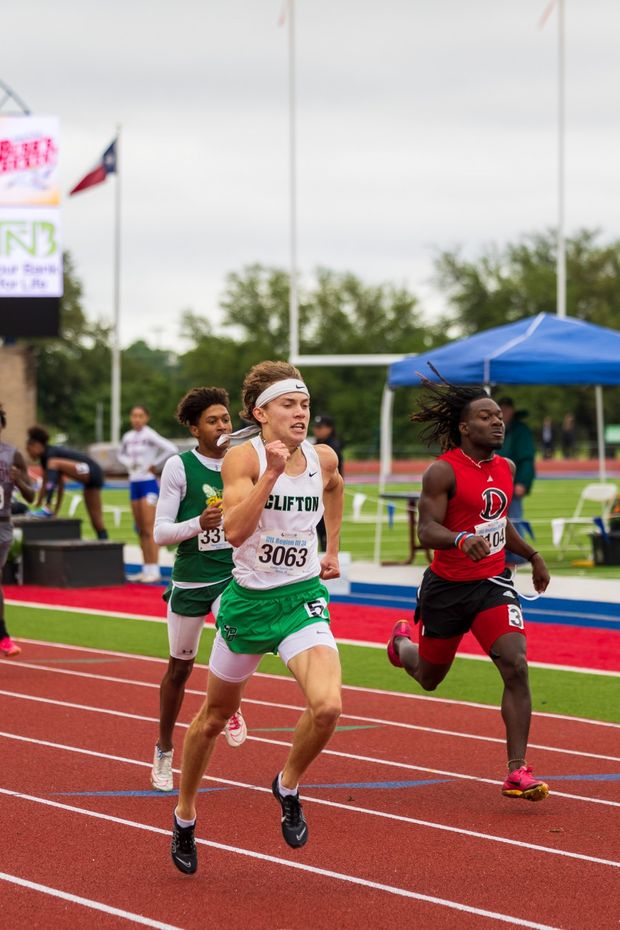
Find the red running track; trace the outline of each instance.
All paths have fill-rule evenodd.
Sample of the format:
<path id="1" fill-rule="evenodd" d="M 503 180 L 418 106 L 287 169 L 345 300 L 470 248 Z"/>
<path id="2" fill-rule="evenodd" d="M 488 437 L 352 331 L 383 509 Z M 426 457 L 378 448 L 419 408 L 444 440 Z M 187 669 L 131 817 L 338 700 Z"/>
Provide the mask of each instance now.
<path id="1" fill-rule="evenodd" d="M 140 925 L 167 927 L 287 930 L 425 927 L 450 930 L 497 926 L 608 930 L 616 927 L 620 844 L 615 822 L 620 804 L 618 726 L 535 714 L 529 752 L 538 772 L 549 780 L 553 796 L 539 804 L 505 800 L 499 793 L 505 751 L 498 709 L 346 687 L 341 727 L 308 773 L 302 790 L 311 838 L 302 851 L 290 851 L 280 835 L 279 812 L 268 787 L 284 758 L 300 708 L 300 694 L 291 679 L 257 675 L 248 686 L 243 705 L 251 736 L 240 750 L 218 745 L 199 806 L 200 867 L 196 877 L 184 877 L 171 866 L 168 848 L 173 799 L 149 791 L 148 774 L 157 728 L 158 686 L 165 662 L 30 642 L 26 661 L 2 663 L 0 697 L 4 826 L 1 836 L 2 928 L 83 928 Z M 193 672 L 176 741 L 202 701 L 206 670 Z M 48 890 L 17 886 L 14 882 L 34 882 Z M 81 898 L 59 901 L 50 890 Z M 125 913 L 93 911 L 93 903 Z"/>

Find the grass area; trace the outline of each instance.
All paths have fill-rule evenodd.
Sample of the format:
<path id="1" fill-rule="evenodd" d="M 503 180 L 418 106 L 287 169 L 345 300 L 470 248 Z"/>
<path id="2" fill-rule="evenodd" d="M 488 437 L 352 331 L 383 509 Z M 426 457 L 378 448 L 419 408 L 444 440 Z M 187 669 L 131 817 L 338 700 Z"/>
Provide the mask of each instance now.
<path id="1" fill-rule="evenodd" d="M 620 579 L 620 566 L 580 566 L 572 563 L 592 558 L 591 539 L 584 533 L 582 537 L 582 549 L 572 545 L 561 559 L 552 543 L 551 528 L 552 517 L 569 517 L 573 512 L 581 490 L 590 481 L 577 479 L 540 479 L 535 482 L 532 494 L 526 500 L 525 512 L 535 534 L 535 546 L 544 556 L 551 572 L 555 574 L 567 574 L 600 579 Z M 372 560 L 374 554 L 378 488 L 376 484 L 346 484 L 344 517 L 341 550 L 351 552 L 353 560 Z M 381 509 L 383 519 L 381 559 L 404 559 L 408 551 L 408 526 L 405 501 L 396 501 L 395 505 L 393 526 L 388 525 L 386 504 L 382 502 Z M 106 490 L 104 492 L 104 506 L 122 508 L 120 526 L 115 527 L 111 511 L 105 514 L 111 538 L 137 544 L 126 490 Z M 83 520 L 82 529 L 84 538 L 93 538 L 93 533 L 82 503 L 74 514 Z M 359 521 L 353 520 L 353 502 L 356 494 L 365 495 Z M 411 488 L 420 489 L 419 481 L 409 484 L 390 484 L 385 491 L 406 491 Z M 63 515 L 67 514 L 73 493 L 68 492 L 63 503 Z M 591 505 L 590 509 L 583 510 L 586 516 L 597 515 L 596 505 Z"/>
<path id="2" fill-rule="evenodd" d="M 80 646 L 168 658 L 166 625 L 127 618 L 94 616 L 89 614 L 7 605 L 6 609 L 8 626 L 15 637 L 66 643 Z M 532 668 L 530 673 L 535 710 L 614 722 L 620 722 L 620 677 L 605 676 Z M 425 693 L 412 679 L 389 665 L 383 649 L 344 645 L 340 648 L 344 684 L 419 694 Z M 433 694 L 438 697 L 496 705 L 501 701 L 501 681 L 493 663 L 457 658 L 447 678 Z M 262 660 L 259 671 L 272 674 L 289 675 L 276 656 L 267 656 Z M 197 661 L 207 664 L 214 630 L 206 628 L 203 635 Z"/>

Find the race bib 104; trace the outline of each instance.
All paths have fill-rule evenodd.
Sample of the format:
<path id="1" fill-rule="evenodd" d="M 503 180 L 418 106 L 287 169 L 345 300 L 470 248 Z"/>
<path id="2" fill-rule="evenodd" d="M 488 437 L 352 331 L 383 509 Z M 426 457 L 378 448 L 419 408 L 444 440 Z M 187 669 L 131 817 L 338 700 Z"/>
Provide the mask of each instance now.
<path id="1" fill-rule="evenodd" d="M 490 554 L 494 554 L 505 548 L 506 542 L 506 531 L 507 519 L 504 517 L 499 519 L 478 524 L 474 527 L 476 535 L 484 537 L 488 543 L 490 548 Z"/>

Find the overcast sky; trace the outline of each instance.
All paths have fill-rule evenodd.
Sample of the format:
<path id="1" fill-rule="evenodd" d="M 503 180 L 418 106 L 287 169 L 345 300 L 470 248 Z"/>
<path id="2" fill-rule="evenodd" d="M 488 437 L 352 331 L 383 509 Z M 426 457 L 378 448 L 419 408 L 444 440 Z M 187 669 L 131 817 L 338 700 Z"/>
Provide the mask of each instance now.
<path id="1" fill-rule="evenodd" d="M 304 279 L 319 265 L 359 274 L 366 282 L 394 281 L 419 293 L 429 316 L 440 306 L 429 282 L 435 252 L 460 245 L 472 257 L 485 245 L 555 225 L 557 217 L 557 10 L 541 32 L 537 25 L 547 0 L 296 0 L 298 267 Z M 33 113 L 59 115 L 61 128 L 61 178 L 65 192 L 93 167 L 121 124 L 122 242 L 122 343 L 142 338 L 154 346 L 177 348 L 179 315 L 186 307 L 219 322 L 218 300 L 226 274 L 252 262 L 289 267 L 288 32 L 278 24 L 282 0 L 19 0 L 3 8 L 0 36 L 0 77 L 26 101 Z M 566 0 L 566 230 L 600 226 L 606 239 L 619 237 L 620 3 L 616 0 Z M 74 257 L 89 316 L 111 319 L 113 295 L 112 266 L 114 179 L 63 201 L 64 243 Z"/>

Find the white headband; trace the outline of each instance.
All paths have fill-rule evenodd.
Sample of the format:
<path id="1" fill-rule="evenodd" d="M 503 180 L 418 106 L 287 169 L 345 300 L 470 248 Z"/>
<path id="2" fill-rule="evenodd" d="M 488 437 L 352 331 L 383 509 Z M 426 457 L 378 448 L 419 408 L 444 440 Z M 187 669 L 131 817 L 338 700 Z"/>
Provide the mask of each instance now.
<path id="1" fill-rule="evenodd" d="M 290 378 L 274 383 L 264 390 L 257 398 L 254 405 L 256 407 L 262 407 L 272 400 L 284 394 L 297 392 L 302 393 L 309 397 L 309 390 L 302 381 Z"/>
<path id="2" fill-rule="evenodd" d="M 309 398 L 309 390 L 303 382 L 292 379 L 286 379 L 274 383 L 267 388 L 260 394 L 255 403 L 254 407 L 262 407 L 275 398 L 284 394 L 296 392 L 306 394 Z M 259 434 L 261 430 L 260 424 L 253 424 L 230 433 L 222 434 L 217 441 L 217 445 L 222 446 L 229 443 L 231 447 L 239 444 L 255 435 Z"/>

